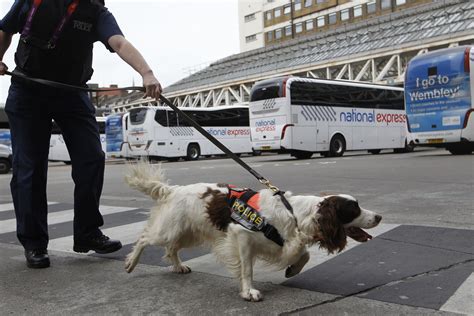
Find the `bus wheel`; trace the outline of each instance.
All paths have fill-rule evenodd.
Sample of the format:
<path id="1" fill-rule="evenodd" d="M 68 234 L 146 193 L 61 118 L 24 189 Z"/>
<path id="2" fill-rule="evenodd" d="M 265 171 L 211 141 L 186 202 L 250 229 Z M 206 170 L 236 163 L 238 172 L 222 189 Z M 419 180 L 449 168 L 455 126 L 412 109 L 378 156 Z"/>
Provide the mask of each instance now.
<path id="1" fill-rule="evenodd" d="M 262 155 L 262 151 L 258 150 L 256 150 L 252 149 L 252 155 L 255 156 L 260 156 Z"/>
<path id="2" fill-rule="evenodd" d="M 311 158 L 313 154 L 312 152 L 304 151 L 293 151 L 292 154 L 296 159 L 309 159 Z"/>
<path id="3" fill-rule="evenodd" d="M 198 144 L 189 144 L 188 146 L 186 160 L 196 160 L 199 158 L 200 154 L 200 148 Z"/>
<path id="4" fill-rule="evenodd" d="M 5 174 L 9 172 L 11 168 L 11 165 L 9 160 L 7 159 L 0 159 L 0 174 Z"/>
<path id="5" fill-rule="evenodd" d="M 413 152 L 415 146 L 408 143 L 406 139 L 405 142 L 405 147 L 403 148 L 398 148 L 394 149 L 394 153 L 406 153 Z"/>
<path id="6" fill-rule="evenodd" d="M 341 134 L 336 134 L 331 140 L 329 148 L 330 148 L 329 152 L 331 157 L 339 157 L 343 155 L 345 151 L 346 147 L 346 143 L 344 138 Z"/>
<path id="7" fill-rule="evenodd" d="M 374 149 L 372 150 L 368 150 L 368 152 L 375 155 L 380 154 L 381 150 L 382 149 Z"/>

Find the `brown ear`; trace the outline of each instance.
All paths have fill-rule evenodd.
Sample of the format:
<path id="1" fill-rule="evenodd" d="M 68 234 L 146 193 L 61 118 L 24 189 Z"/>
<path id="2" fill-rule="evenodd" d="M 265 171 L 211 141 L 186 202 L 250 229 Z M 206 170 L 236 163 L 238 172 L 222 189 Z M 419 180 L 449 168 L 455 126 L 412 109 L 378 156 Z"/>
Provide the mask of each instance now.
<path id="1" fill-rule="evenodd" d="M 320 216 L 318 220 L 321 232 L 320 247 L 326 249 L 330 255 L 331 254 L 336 251 L 338 252 L 342 251 L 345 247 L 347 243 L 346 237 L 346 233 L 344 228 L 338 219 L 336 213 L 336 203 L 330 197 L 320 203 L 318 212 Z"/>

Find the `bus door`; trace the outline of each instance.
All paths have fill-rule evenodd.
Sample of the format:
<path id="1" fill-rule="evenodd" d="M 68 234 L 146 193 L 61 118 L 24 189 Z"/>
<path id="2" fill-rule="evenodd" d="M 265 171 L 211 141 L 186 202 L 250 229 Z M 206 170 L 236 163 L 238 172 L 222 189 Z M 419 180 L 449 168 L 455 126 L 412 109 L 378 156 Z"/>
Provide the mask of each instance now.
<path id="1" fill-rule="evenodd" d="M 331 107 L 327 107 L 315 106 L 311 108 L 315 112 L 316 144 L 316 151 L 324 151 L 329 149 L 329 125 L 334 119 L 334 109 Z"/>
<path id="2" fill-rule="evenodd" d="M 130 124 L 129 128 L 128 139 L 130 146 L 131 152 L 138 151 L 142 152 L 146 150 L 149 138 L 148 133 L 149 132 L 146 127 L 146 117 L 147 119 L 149 108 L 138 108 L 130 110 L 129 118 Z"/>
<path id="3" fill-rule="evenodd" d="M 130 155 L 130 150 L 128 138 L 129 136 L 129 122 L 128 118 L 129 116 L 129 112 L 128 112 L 124 114 L 122 120 L 122 126 L 123 130 L 122 131 L 123 139 L 123 143 L 121 149 L 121 154 L 125 157 L 129 157 Z"/>
<path id="4" fill-rule="evenodd" d="M 329 127 L 328 114 L 324 108 L 313 105 L 292 105 L 292 123 L 295 125 L 292 128 L 292 149 L 310 151 L 314 151 L 327 150 L 328 144 L 328 131 Z"/>

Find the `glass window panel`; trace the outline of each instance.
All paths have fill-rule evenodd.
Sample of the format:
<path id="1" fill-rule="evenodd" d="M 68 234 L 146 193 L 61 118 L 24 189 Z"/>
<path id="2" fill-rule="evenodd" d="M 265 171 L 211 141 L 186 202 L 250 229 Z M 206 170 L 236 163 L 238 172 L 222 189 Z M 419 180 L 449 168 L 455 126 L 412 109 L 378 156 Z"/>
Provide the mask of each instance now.
<path id="1" fill-rule="evenodd" d="M 325 24 L 325 17 L 323 16 L 321 16 L 317 18 L 317 26 L 319 27 L 323 27 Z"/>
<path id="2" fill-rule="evenodd" d="M 278 8 L 274 10 L 274 17 L 277 18 L 281 16 L 281 10 L 282 9 Z"/>
<path id="3" fill-rule="evenodd" d="M 345 10 L 341 10 L 341 20 L 344 21 L 348 20 L 349 18 L 349 9 L 343 9 Z"/>
<path id="4" fill-rule="evenodd" d="M 360 5 L 356 6 L 354 8 L 354 17 L 358 17 L 362 16 L 362 6 Z"/>

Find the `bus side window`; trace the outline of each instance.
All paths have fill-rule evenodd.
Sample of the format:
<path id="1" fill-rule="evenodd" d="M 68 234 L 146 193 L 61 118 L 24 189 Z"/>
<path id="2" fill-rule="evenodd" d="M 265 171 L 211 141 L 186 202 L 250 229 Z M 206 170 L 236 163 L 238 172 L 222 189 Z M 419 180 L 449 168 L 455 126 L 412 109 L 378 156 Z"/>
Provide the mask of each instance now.
<path id="1" fill-rule="evenodd" d="M 155 113 L 154 120 L 159 124 L 165 127 L 168 126 L 168 121 L 167 112 L 169 111 L 158 109 Z"/>
<path id="2" fill-rule="evenodd" d="M 188 122 L 182 115 L 176 114 L 177 124 L 177 126 L 192 126 Z M 193 118 L 192 114 L 190 112 L 192 111 L 187 111 L 186 114 L 192 118 Z"/>
<path id="3" fill-rule="evenodd" d="M 173 111 L 167 111 L 168 113 L 168 126 L 170 127 L 174 127 L 179 126 L 177 120 L 177 116 L 175 112 Z"/>

